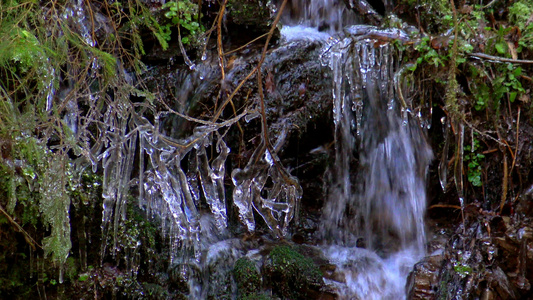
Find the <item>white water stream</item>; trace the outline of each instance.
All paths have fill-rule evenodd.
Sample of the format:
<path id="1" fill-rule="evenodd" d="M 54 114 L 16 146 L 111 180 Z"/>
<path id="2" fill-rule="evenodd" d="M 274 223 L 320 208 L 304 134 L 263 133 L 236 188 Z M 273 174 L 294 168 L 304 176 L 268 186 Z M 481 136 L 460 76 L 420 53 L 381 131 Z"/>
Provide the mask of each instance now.
<path id="1" fill-rule="evenodd" d="M 356 41 L 355 37 L 350 36 L 333 44 L 326 54 L 333 72 L 334 88 L 333 92 L 336 133 L 336 154 L 335 165 L 332 170 L 334 181 L 330 189 L 330 198 L 323 211 L 323 235 L 326 239 L 325 254 L 344 274 L 345 282 L 331 282 L 338 285 L 347 299 L 403 299 L 405 295 L 405 282 L 412 267 L 425 253 L 425 242 L 424 217 L 426 205 L 425 180 L 432 153 L 426 142 L 420 126 L 406 114 L 402 116 L 394 85 L 394 74 L 399 68 L 392 45 L 387 44 L 376 46 L 373 40 Z"/>

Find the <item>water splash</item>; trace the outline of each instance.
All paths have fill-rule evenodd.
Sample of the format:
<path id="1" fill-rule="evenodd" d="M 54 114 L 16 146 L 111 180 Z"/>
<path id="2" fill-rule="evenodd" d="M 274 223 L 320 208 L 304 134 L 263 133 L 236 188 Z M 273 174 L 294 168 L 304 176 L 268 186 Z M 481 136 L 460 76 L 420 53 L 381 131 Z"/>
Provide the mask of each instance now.
<path id="1" fill-rule="evenodd" d="M 424 215 L 426 206 L 425 179 L 432 154 L 416 117 L 408 113 L 415 110 L 410 107 L 400 107 L 394 81 L 395 74 L 400 68 L 394 48 L 388 44 L 383 44 L 369 38 L 367 33 L 378 29 L 358 26 L 354 32 L 364 31 L 366 39 L 347 30 L 348 36 L 329 45 L 323 59 L 328 59 L 333 73 L 334 87 L 333 91 L 335 131 L 335 166 L 333 170 L 333 185 L 330 189 L 330 199 L 323 210 L 322 238 L 332 245 L 325 247 L 325 253 L 339 268 L 346 279 L 344 283 L 336 283 L 344 296 L 365 299 L 401 299 L 405 297 L 405 280 L 409 271 L 417 260 L 424 255 L 425 247 Z M 361 246 L 367 249 L 355 248 Z"/>

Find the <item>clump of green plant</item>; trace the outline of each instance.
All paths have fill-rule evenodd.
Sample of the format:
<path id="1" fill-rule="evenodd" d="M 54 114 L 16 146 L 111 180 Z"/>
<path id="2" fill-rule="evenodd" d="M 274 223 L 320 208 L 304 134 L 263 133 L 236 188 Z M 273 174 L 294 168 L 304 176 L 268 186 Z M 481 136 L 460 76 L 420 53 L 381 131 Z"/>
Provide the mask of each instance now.
<path id="1" fill-rule="evenodd" d="M 519 79 L 522 73 L 522 68 L 509 63 L 505 64 L 497 65 L 494 69 L 496 76 L 491 80 L 488 75 L 486 70 L 473 66 L 470 69 L 473 80 L 471 86 L 475 99 L 474 108 L 477 110 L 482 110 L 488 107 L 488 105 L 492 103 L 492 107 L 491 108 L 497 111 L 499 106 L 504 98 L 505 96 L 512 103 L 521 95 L 526 92 Z"/>
<path id="2" fill-rule="evenodd" d="M 533 0 L 519 0 L 512 4 L 509 8 L 509 21 L 518 27 L 521 33 L 521 37 L 518 42 L 519 48 L 518 46 L 517 52 L 521 52 L 525 48 L 533 51 L 533 22 L 531 19 L 531 15 L 533 15 Z"/>
<path id="3" fill-rule="evenodd" d="M 522 72 L 522 67 L 516 67 L 510 63 L 505 65 L 501 65 L 497 68 L 500 72 L 501 76 L 499 76 L 492 81 L 493 90 L 494 98 L 498 100 L 503 98 L 504 95 L 507 95 L 510 102 L 514 102 L 518 95 L 525 92 L 519 79 Z"/>
<path id="4" fill-rule="evenodd" d="M 441 55 L 434 49 L 430 45 L 430 37 L 425 37 L 421 39 L 420 43 L 415 46 L 415 50 L 416 50 L 421 54 L 417 59 L 416 64 L 410 69 L 415 70 L 417 65 L 424 63 L 426 63 L 435 67 L 444 66 L 444 61 L 446 61 L 446 56 Z"/>
<path id="5" fill-rule="evenodd" d="M 150 11 L 140 0 L 115 2 L 102 1 L 98 7 L 87 2 L 57 1 L 48 2 L 30 1 L 4 1 L 0 7 L 0 120 L 0 137 L 11 146 L 0 161 L 0 172 L 7 184 L 0 187 L 9 196 L 0 203 L 6 207 L 6 213 L 21 221 L 20 226 L 33 225 L 39 234 L 44 232 L 45 238 L 35 241 L 28 233 L 27 240 L 35 247 L 42 247 L 48 259 L 60 266 L 61 272 L 70 270 L 70 264 L 65 265 L 72 246 L 71 239 L 70 204 L 78 198 L 84 203 L 98 197 L 91 194 L 84 194 L 78 180 L 86 167 L 91 166 L 96 172 L 100 154 L 106 150 L 110 130 L 115 136 L 117 128 L 108 129 L 116 120 L 127 119 L 133 109 L 128 100 L 129 95 L 137 90 L 129 84 L 124 75 L 123 69 L 141 71 L 140 55 L 143 51 L 138 28 L 151 25 L 141 15 Z"/>
<path id="6" fill-rule="evenodd" d="M 249 294 L 244 296 L 238 299 L 241 300 L 272 300 L 273 298 L 267 295 L 258 293 L 252 293 L 254 294 Z"/>
<path id="7" fill-rule="evenodd" d="M 464 261 L 459 257 L 459 260 L 457 261 L 453 264 L 454 270 L 461 278 L 464 278 L 469 275 L 472 274 L 473 270 L 471 266 L 470 266 Z"/>
<path id="8" fill-rule="evenodd" d="M 304 256 L 292 247 L 287 245 L 281 245 L 273 248 L 264 266 L 263 272 L 267 281 L 271 284 L 274 292 L 283 297 L 294 298 L 304 297 L 306 294 L 302 294 L 306 289 L 314 287 L 317 288 L 323 284 L 322 274 L 318 267 L 314 264 L 313 260 Z"/>
<path id="9" fill-rule="evenodd" d="M 467 176 L 468 180 L 473 186 L 480 187 L 482 184 L 481 178 L 482 172 L 482 162 L 486 155 L 480 153 L 480 147 L 478 139 L 474 138 L 472 145 L 466 145 L 464 149 L 465 149 L 466 153 L 464 157 L 464 161 L 468 166 Z"/>
<path id="10" fill-rule="evenodd" d="M 176 26 L 180 30 L 181 42 L 186 45 L 194 43 L 198 39 L 199 35 L 205 31 L 205 29 L 200 23 L 199 18 L 200 16 L 198 4 L 187 0 L 182 0 L 178 1 L 171 1 L 164 4 L 163 8 L 169 10 L 163 15 L 171 21 L 172 25 Z M 165 39 L 170 42 L 170 24 L 164 26 Z M 185 32 L 181 31 L 182 28 L 186 30 Z"/>

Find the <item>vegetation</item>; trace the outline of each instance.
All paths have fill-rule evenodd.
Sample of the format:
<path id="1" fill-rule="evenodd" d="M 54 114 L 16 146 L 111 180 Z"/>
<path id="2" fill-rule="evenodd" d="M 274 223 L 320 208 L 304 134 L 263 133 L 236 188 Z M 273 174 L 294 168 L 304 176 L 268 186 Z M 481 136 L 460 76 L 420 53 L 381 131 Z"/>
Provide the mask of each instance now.
<path id="1" fill-rule="evenodd" d="M 4 230 L 8 224 L 11 230 L 1 232 L 10 233 L 21 232 L 32 251 L 29 256 L 44 257 L 60 269 L 58 277 L 48 280 L 44 273 L 38 274 L 44 284 L 75 280 L 78 268 L 86 269 L 86 256 L 81 261 L 68 258 L 72 253 L 72 237 L 80 234 L 72 231 L 72 215 L 84 211 L 89 214 L 95 206 L 101 205 L 102 177 L 96 174 L 103 144 L 110 140 L 108 124 L 114 119 L 127 118 L 128 110 L 134 109 L 127 99 L 131 93 L 140 93 L 127 72 L 133 70 L 135 76 L 145 68 L 140 59 L 144 52 L 140 29 L 156 30 L 157 26 L 153 18 L 144 18 L 150 11 L 141 1 L 134 0 L 110 3 L 106 1 L 95 3 L 55 1 L 43 4 L 38 1 L 18 1 L 11 0 L 0 3 L 0 140 L 2 155 L 0 160 L 1 194 L 6 195 L 0 201 Z M 11 277 L 18 280 L 11 285 L 2 285 L 2 294 L 16 291 L 8 286 L 20 286 L 23 278 Z M 83 245 L 75 245 L 86 255 L 86 240 Z M 116 110 L 117 105 L 127 105 L 126 111 Z M 29 269 L 33 268 L 34 257 L 30 257 Z M 147 101 L 144 105 L 148 107 L 152 104 Z M 22 249 L 24 245 L 15 245 Z"/>
<path id="2" fill-rule="evenodd" d="M 509 181 L 512 176 L 524 177 L 529 172 L 511 164 L 506 165 L 507 170 L 502 173 L 502 166 L 491 163 L 482 164 L 483 160 L 500 155 L 499 161 L 508 156 L 516 157 L 520 137 L 517 132 L 507 135 L 503 123 L 508 122 L 519 124 L 526 113 L 529 117 L 531 80 L 528 74 L 531 70 L 528 59 L 531 55 L 531 40 L 533 36 L 531 21 L 526 12 L 531 12 L 533 2 L 526 0 L 516 1 L 507 6 L 503 3 L 494 1 L 486 4 L 470 1 L 463 2 L 457 1 L 417 1 L 416 12 L 419 16 L 416 26 L 425 34 L 413 47 L 414 52 L 406 58 L 411 64 L 411 69 L 415 78 L 415 91 L 422 91 L 423 103 L 432 103 L 437 112 L 442 108 L 446 121 L 443 128 L 450 128 L 455 138 L 454 165 L 452 177 L 457 186 L 457 193 L 462 197 L 468 192 L 469 196 L 464 199 L 486 199 L 495 206 L 507 198 L 507 192 L 513 193 L 515 198 L 523 187 Z M 486 188 L 490 168 L 496 168 L 501 175 L 499 184 L 492 184 L 493 188 Z M 500 149 L 499 154 L 494 152 L 488 156 L 482 152 L 495 148 Z M 471 185 L 461 185 L 463 172 Z M 406 8 L 415 4 L 412 0 L 402 1 Z M 444 157 L 448 159 L 447 149 L 443 149 Z M 405 10 L 406 15 L 413 15 Z M 402 12 L 401 4 L 398 11 Z M 502 193 L 506 194 L 500 199 Z M 515 126 L 515 130 L 521 129 Z"/>
<path id="3" fill-rule="evenodd" d="M 0 3 L 0 178 L 0 192 L 8 197 L 0 197 L 0 224 L 6 244 L 0 254 L 7 262 L 19 256 L 26 264 L 3 265 L 1 293 L 8 296 L 42 292 L 47 288 L 58 292 L 61 284 L 68 281 L 77 292 L 97 285 L 114 293 L 116 287 L 137 296 L 139 289 L 138 270 L 143 267 L 147 287 L 152 288 L 154 269 L 165 269 L 176 248 L 167 253 L 168 247 L 187 244 L 178 238 L 165 236 L 167 247 L 155 246 L 159 233 L 146 219 L 146 212 L 131 207 L 139 205 L 137 197 L 142 197 L 144 166 L 155 162 L 143 163 L 145 153 L 137 148 L 141 143 L 150 143 L 154 133 L 159 134 L 159 118 L 163 115 L 181 115 L 145 88 L 142 74 L 147 71 L 143 59 L 156 40 L 166 51 L 173 40 L 179 47 L 181 57 L 190 64 L 184 45 L 190 50 L 203 45 L 205 38 L 198 1 L 169 1 L 162 7 L 150 2 L 138 0 L 85 2 L 81 1 L 58 1 L 10 0 Z M 247 110 L 232 121 L 217 122 L 230 100 L 220 107 L 212 121 L 202 121 L 211 125 L 203 135 L 192 136 L 188 148 L 169 138 L 163 140 L 185 158 L 195 143 L 202 146 L 198 156 L 211 164 L 205 149 L 211 147 L 208 142 L 219 128 L 231 126 L 246 114 Z M 159 220 L 165 226 L 176 228 L 172 220 Z M 121 269 L 106 267 L 105 262 L 114 261 Z M 189 208 L 195 213 L 198 203 L 191 200 Z M 139 170 L 133 168 L 133 162 L 141 166 Z M 137 186 L 131 176 L 138 176 Z M 189 245 L 194 252 L 197 245 Z M 90 264 L 99 265 L 90 270 Z"/>
<path id="4" fill-rule="evenodd" d="M 248 258 L 244 257 L 239 259 L 235 263 L 233 273 L 237 286 L 239 295 L 239 299 L 244 299 L 249 298 L 260 290 L 261 284 L 261 278 L 258 270 L 254 261 L 253 261 Z"/>
<path id="5" fill-rule="evenodd" d="M 531 147 L 533 113 L 530 93 L 533 87 L 531 77 L 533 52 L 531 46 L 533 1 L 527 0 L 507 1 L 419 1 L 415 11 L 403 11 L 402 19 L 411 19 L 424 37 L 417 40 L 406 60 L 412 64 L 411 76 L 416 97 L 423 99 L 423 103 L 430 103 L 433 119 L 430 135 L 439 161 L 439 177 L 444 188 L 430 205 L 430 215 L 448 218 L 447 214 L 453 210 L 461 221 L 456 232 L 446 244 L 444 265 L 440 270 L 438 286 L 435 296 L 439 299 L 450 299 L 460 297 L 482 297 L 481 287 L 486 286 L 496 297 L 517 299 L 531 297 L 531 289 L 511 282 L 519 254 L 507 249 L 507 244 L 497 243 L 498 230 L 511 231 L 522 226 L 522 218 L 530 223 L 531 211 L 530 201 L 524 195 L 525 189 L 530 189 L 532 158 L 525 150 Z M 500 227 L 496 225 L 500 219 L 510 223 Z M 523 271 L 524 278 L 531 279 L 531 272 Z M 507 288 L 494 287 L 497 281 Z M 416 1 L 401 1 L 406 6 Z M 499 278 L 492 282 L 492 276 Z M 424 111 L 424 107 L 415 109 Z"/>
<path id="6" fill-rule="evenodd" d="M 189 44 L 193 41 L 198 41 L 198 36 L 206 30 L 200 23 L 200 13 L 198 8 L 198 4 L 188 1 L 172 1 L 165 3 L 163 7 L 169 10 L 165 14 L 166 18 L 170 19 L 172 24 L 176 26 L 181 35 L 182 37 L 180 27 L 186 29 L 187 33 L 181 39 L 182 44 Z M 166 33 L 165 40 L 170 41 L 170 26 L 168 23 L 164 28 Z M 165 45 L 162 49 L 166 49 Z"/>

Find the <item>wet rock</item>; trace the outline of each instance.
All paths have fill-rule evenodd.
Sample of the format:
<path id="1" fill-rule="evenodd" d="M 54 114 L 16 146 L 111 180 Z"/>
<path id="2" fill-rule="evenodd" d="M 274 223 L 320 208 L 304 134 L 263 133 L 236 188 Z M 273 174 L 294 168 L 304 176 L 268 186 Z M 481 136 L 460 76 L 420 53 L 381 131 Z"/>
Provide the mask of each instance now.
<path id="1" fill-rule="evenodd" d="M 277 7 L 270 1 L 250 0 L 233 0 L 227 2 L 222 23 L 222 40 L 225 51 L 232 50 L 237 48 L 251 41 L 264 34 L 269 32 L 277 11 Z M 207 28 L 216 21 L 221 9 L 222 1 L 207 0 L 202 2 L 202 20 Z M 278 28 L 275 28 L 272 38 L 272 43 L 280 37 Z M 211 42 L 210 46 L 215 47 L 216 35 L 216 31 L 211 37 Z M 260 39 L 257 44 L 264 42 L 264 39 Z"/>
<path id="2" fill-rule="evenodd" d="M 232 299 L 232 295 L 236 294 L 236 287 L 233 283 L 232 276 L 237 257 L 242 256 L 242 242 L 238 239 L 229 239 L 214 244 L 210 246 L 206 254 L 204 266 L 204 270 L 203 278 L 206 278 L 209 283 L 207 290 L 207 299 Z M 202 295 L 202 299 L 206 296 Z"/>
<path id="3" fill-rule="evenodd" d="M 526 251 L 527 258 L 528 260 L 533 261 L 533 241 L 529 241 L 527 244 L 526 249 L 527 253 Z"/>
<path id="4" fill-rule="evenodd" d="M 189 280 L 191 280 L 198 277 L 200 272 L 197 265 L 189 264 L 175 264 L 169 268 L 168 276 L 169 274 L 168 282 L 170 290 L 176 291 L 182 294 L 190 294 L 190 289 L 188 284 Z"/>
<path id="5" fill-rule="evenodd" d="M 426 257 L 415 265 L 413 270 L 409 276 L 407 283 L 408 294 L 407 299 L 430 299 L 435 297 L 435 292 L 439 284 L 438 277 L 444 258 L 442 254 L 435 255 Z"/>
<path id="6" fill-rule="evenodd" d="M 518 299 L 518 295 L 515 289 L 509 280 L 508 276 L 504 273 L 502 269 L 496 266 L 489 275 L 489 279 L 491 282 L 491 286 L 498 294 L 502 299 Z"/>
<path id="7" fill-rule="evenodd" d="M 517 214 L 512 216 L 502 216 L 486 215 L 466 224 L 466 229 L 458 231 L 447 244 L 444 259 L 444 266 L 439 276 L 439 283 L 436 296 L 445 299 L 453 299 L 458 297 L 488 299 L 530 299 L 533 295 L 531 288 L 531 281 L 533 277 L 531 266 L 532 260 L 530 237 L 532 233 L 529 219 Z"/>

